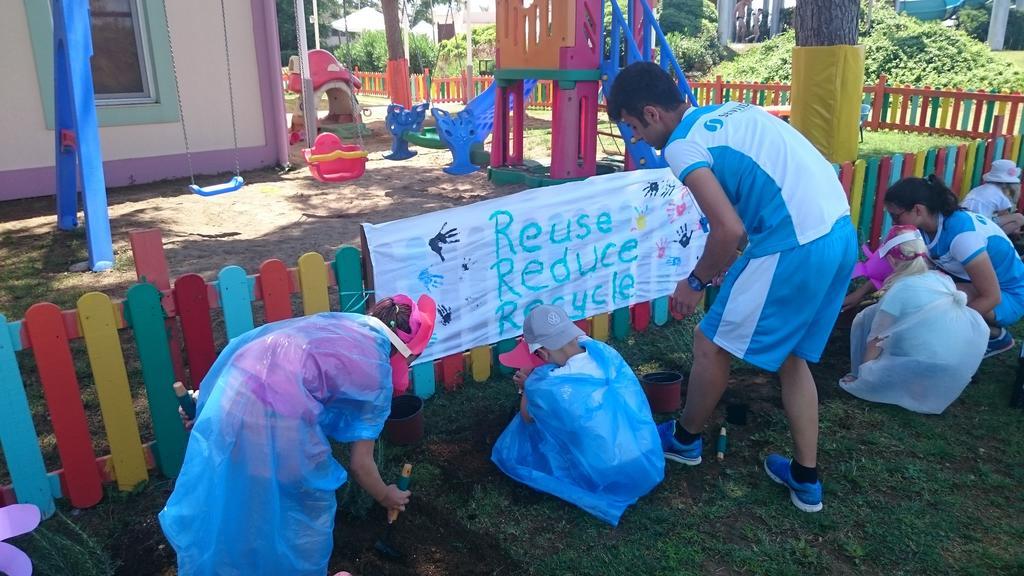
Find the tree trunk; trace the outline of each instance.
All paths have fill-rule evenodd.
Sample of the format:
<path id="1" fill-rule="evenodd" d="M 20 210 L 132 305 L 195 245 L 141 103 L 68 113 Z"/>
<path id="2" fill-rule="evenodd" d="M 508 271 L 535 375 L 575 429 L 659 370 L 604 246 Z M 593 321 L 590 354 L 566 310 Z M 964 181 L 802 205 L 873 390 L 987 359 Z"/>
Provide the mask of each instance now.
<path id="1" fill-rule="evenodd" d="M 821 46 L 856 45 L 858 41 L 859 0 L 800 0 L 796 5 L 796 20 L 795 25 L 797 46 Z"/>
<path id="2" fill-rule="evenodd" d="M 400 9 L 398 0 L 382 0 L 381 4 L 383 11 L 385 26 L 386 41 L 388 50 L 388 60 L 400 60 L 405 58 L 405 52 L 402 37 L 402 29 L 400 21 Z"/>

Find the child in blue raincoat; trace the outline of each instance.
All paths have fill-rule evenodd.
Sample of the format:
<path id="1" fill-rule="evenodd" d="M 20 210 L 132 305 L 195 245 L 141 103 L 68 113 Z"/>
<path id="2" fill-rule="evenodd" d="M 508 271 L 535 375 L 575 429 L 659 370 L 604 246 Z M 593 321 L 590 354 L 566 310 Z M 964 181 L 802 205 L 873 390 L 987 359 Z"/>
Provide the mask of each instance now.
<path id="1" fill-rule="evenodd" d="M 411 494 L 383 482 L 373 459 L 374 444 L 390 411 L 393 385 L 400 388 L 407 365 L 425 348 L 433 330 L 437 307 L 428 296 L 415 303 L 405 295 L 380 300 L 370 315 L 326 313 L 268 324 L 235 339 L 224 349 L 201 385 L 198 408 L 180 476 L 159 520 L 178 557 L 178 574 L 185 576 L 260 575 L 325 576 L 332 548 L 337 489 L 346 481 L 348 473 L 333 456 L 329 440 L 351 443 L 350 471 L 357 483 L 385 508 L 403 510 Z"/>
<path id="2" fill-rule="evenodd" d="M 653 489 L 664 477 L 664 457 L 661 442 L 644 392 L 632 370 L 614 349 L 598 341 L 580 338 L 585 336 L 560 307 L 539 306 L 529 314 L 524 325 L 524 339 L 519 348 L 501 357 L 502 363 L 523 369 L 514 380 L 522 386 L 521 410 L 498 439 L 492 451 L 492 460 L 506 475 L 535 489 L 551 494 L 576 505 L 612 525 L 617 525 L 626 508 Z"/>

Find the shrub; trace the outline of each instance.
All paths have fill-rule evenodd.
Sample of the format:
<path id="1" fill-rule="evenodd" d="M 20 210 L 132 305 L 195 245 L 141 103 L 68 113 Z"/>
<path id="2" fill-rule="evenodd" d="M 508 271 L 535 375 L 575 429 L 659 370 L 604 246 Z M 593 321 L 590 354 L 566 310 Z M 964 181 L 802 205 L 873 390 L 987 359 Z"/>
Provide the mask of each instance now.
<path id="1" fill-rule="evenodd" d="M 437 48 L 435 76 L 453 76 L 462 74 L 465 67 L 466 51 L 466 39 L 465 34 L 459 34 L 438 44 Z M 479 70 L 478 60 L 493 60 L 495 56 L 496 40 L 496 29 L 494 25 L 487 25 L 473 28 L 473 46 L 474 68 Z"/>
<path id="2" fill-rule="evenodd" d="M 660 9 L 658 17 L 659 24 L 665 34 L 676 33 L 683 36 L 700 36 L 703 32 L 705 23 L 711 23 L 712 27 L 717 26 L 717 11 L 713 2 L 706 0 L 666 0 L 659 4 Z"/>
<path id="3" fill-rule="evenodd" d="M 887 75 L 891 84 L 959 88 L 1024 90 L 1024 71 L 1008 64 L 989 50 L 987 46 L 961 31 L 947 28 L 939 22 L 924 22 L 908 16 L 900 15 L 883 3 L 876 3 L 871 33 L 860 37 L 865 49 L 865 78 L 869 83 L 883 74 Z M 796 45 L 793 32 L 787 32 L 716 68 L 713 72 L 731 80 L 769 82 L 774 81 L 791 82 L 791 49 Z"/>
<path id="4" fill-rule="evenodd" d="M 437 57 L 437 46 L 430 37 L 424 35 L 414 34 L 409 35 L 410 72 L 416 74 L 422 74 L 425 68 L 433 69 L 436 65 Z"/>
<path id="5" fill-rule="evenodd" d="M 717 34 L 717 28 L 712 24 L 704 23 L 703 29 L 698 35 L 690 36 L 675 32 L 668 33 L 666 38 L 683 72 L 688 74 L 695 73 L 701 74 L 706 73 L 719 63 L 723 61 L 730 51 L 718 43 Z"/>
<path id="6" fill-rule="evenodd" d="M 351 67 L 358 67 L 360 71 L 369 72 L 385 72 L 388 58 L 386 39 L 384 31 L 368 31 L 360 34 L 358 38 L 346 45 L 345 43 L 335 49 L 335 55 L 341 63 Z"/>

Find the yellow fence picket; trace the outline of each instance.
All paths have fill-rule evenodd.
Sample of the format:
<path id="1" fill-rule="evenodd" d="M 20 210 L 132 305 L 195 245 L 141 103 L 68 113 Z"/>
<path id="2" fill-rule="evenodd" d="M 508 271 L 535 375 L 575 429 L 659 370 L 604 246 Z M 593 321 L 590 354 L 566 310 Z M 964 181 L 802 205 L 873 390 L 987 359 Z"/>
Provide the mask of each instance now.
<path id="1" fill-rule="evenodd" d="M 328 292 L 328 274 L 325 260 L 319 253 L 309 252 L 300 257 L 298 261 L 298 274 L 303 303 L 304 316 L 330 311 Z"/>
<path id="2" fill-rule="evenodd" d="M 107 295 L 97 292 L 90 292 L 79 298 L 77 305 L 81 330 L 85 341 L 110 450 L 118 487 L 123 491 L 129 491 L 148 479 L 148 474 L 119 337 L 114 305 Z"/>

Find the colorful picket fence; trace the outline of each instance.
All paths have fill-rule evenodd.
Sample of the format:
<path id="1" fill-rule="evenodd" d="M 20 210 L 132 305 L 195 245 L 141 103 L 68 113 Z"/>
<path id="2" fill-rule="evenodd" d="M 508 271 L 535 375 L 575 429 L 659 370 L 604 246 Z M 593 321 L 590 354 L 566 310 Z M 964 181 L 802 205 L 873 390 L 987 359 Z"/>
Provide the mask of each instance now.
<path id="1" fill-rule="evenodd" d="M 986 138 L 992 136 L 1024 133 L 1024 94 L 1013 93 L 889 85 L 887 77 L 883 75 L 874 84 L 865 86 L 863 103 L 871 108 L 864 125 L 867 130 L 893 130 L 968 138 Z M 787 84 L 724 81 L 720 76 L 711 81 L 690 81 L 699 105 L 710 105 L 733 101 L 747 102 L 762 106 L 789 106 L 791 98 L 791 86 Z M 426 101 L 428 87 L 430 91 L 430 101 L 438 103 L 464 103 L 484 91 L 492 81 L 491 76 L 474 76 L 471 94 L 467 94 L 465 77 L 430 77 L 429 72 L 424 75 L 413 75 L 413 100 Z M 366 73 L 356 70 L 363 83 L 362 94 L 389 97 L 387 81 L 384 73 Z M 552 108 L 552 89 L 551 81 L 539 81 L 531 97 L 527 107 Z"/>
<path id="2" fill-rule="evenodd" d="M 47 517 L 55 511 L 55 499 L 66 498 L 74 508 L 93 507 L 102 497 L 104 484 L 116 483 L 119 490 L 130 491 L 156 471 L 168 477 L 176 476 L 183 461 L 186 439 L 171 384 L 179 380 L 196 390 L 218 355 L 212 315 L 218 310 L 223 320 L 224 343 L 261 324 L 294 317 L 297 303 L 303 316 L 328 311 L 364 312 L 372 297 L 360 249 L 344 245 L 328 263 L 319 253 L 305 253 L 293 269 L 277 258 L 263 262 L 254 275 L 237 266 L 225 266 L 211 283 L 198 274 L 184 274 L 171 281 L 158 229 L 130 233 L 138 280 L 121 302 L 96 291 L 84 294 L 73 310 L 62 310 L 51 302 L 31 305 L 22 321 L 9 321 L 0 314 L 0 419 L 0 442 L 13 485 L 0 487 L 0 505 L 18 502 L 36 503 Z M 425 398 L 434 394 L 438 383 L 448 390 L 460 388 L 468 377 L 479 383 L 490 378 L 496 367 L 504 375 L 512 372 L 496 363 L 496 354 L 513 349 L 516 340 L 505 340 L 411 368 L 412 392 Z M 645 331 L 652 322 L 660 326 L 669 321 L 667 297 L 578 322 L 596 339 L 623 338 L 633 329 Z M 111 455 L 96 457 L 90 433 L 72 350 L 75 341 L 84 341 L 89 367 L 96 389 Z M 62 468 L 47 473 L 24 386 L 30 378 L 40 383 Z M 139 360 L 154 440 L 145 443 L 140 434 L 125 359 L 133 354 Z M 17 352 L 29 351 L 36 361 L 34 369 L 20 364 Z"/>
<path id="3" fill-rule="evenodd" d="M 994 159 L 1009 159 L 1024 168 L 1024 154 L 1021 154 L 1022 136 L 1016 135 L 975 141 L 970 143 L 910 153 L 883 156 L 834 166 L 851 203 L 851 217 L 857 229 L 860 241 L 875 249 L 892 224 L 884 208 L 884 194 L 887 188 L 902 178 L 913 176 L 919 177 L 934 174 L 947 183 L 962 199 L 969 190 L 981 183 L 982 174 L 989 169 Z M 1024 209 L 1024 199 L 1020 205 Z"/>
<path id="4" fill-rule="evenodd" d="M 419 102 L 428 100 L 427 94 L 429 89 L 429 100 L 433 103 L 466 103 L 486 90 L 493 81 L 493 76 L 474 76 L 471 89 L 468 93 L 465 76 L 443 77 L 432 77 L 428 69 L 425 74 L 417 74 L 411 75 L 413 101 Z M 356 73 L 362 82 L 361 94 L 383 97 L 390 97 L 387 78 L 385 73 L 362 72 L 356 69 Z M 541 80 L 537 84 L 527 103 L 528 108 L 551 108 L 553 92 L 551 81 Z"/>
<path id="5" fill-rule="evenodd" d="M 263 262 L 254 275 L 237 266 L 225 266 L 211 283 L 196 274 L 183 274 L 171 282 L 159 230 L 130 233 L 138 280 L 121 302 L 94 291 L 81 296 L 73 310 L 63 310 L 51 303 L 38 303 L 29 308 L 22 321 L 9 321 L 0 314 L 0 398 L 0 442 L 13 485 L 0 488 L 0 505 L 16 502 L 36 503 L 47 516 L 54 511 L 56 498 L 66 498 L 74 507 L 89 507 L 100 501 L 105 483 L 116 483 L 120 490 L 131 490 L 155 471 L 171 478 L 177 474 L 183 460 L 186 438 L 171 385 L 178 379 L 197 389 L 217 356 L 217 341 L 228 341 L 263 323 L 332 310 L 364 312 L 373 292 L 361 250 L 351 246 L 341 247 L 330 262 L 317 253 L 303 254 L 293 269 L 277 258 Z M 885 156 L 834 166 L 851 204 L 851 216 L 861 241 L 875 248 L 892 223 L 883 207 L 885 189 L 902 177 L 937 174 L 961 196 L 978 184 L 994 159 L 1007 158 L 1024 167 L 1020 134 L 913 153 Z M 510 372 L 496 362 L 496 355 L 515 347 L 515 340 L 504 340 L 411 368 L 412 393 L 430 398 L 439 386 L 455 391 L 469 378 L 480 383 L 497 371 L 506 375 Z M 579 321 L 582 328 L 597 339 L 620 338 L 669 321 L 667 297 Z M 88 425 L 71 346 L 83 341 L 111 454 L 97 457 Z M 40 382 L 62 468 L 47 472 L 24 386 L 26 379 Z M 152 442 L 140 436 L 125 357 L 138 357 L 153 434 Z M 223 320 L 223 338 L 215 338 L 212 314 L 218 310 Z M 35 360 L 34 369 L 19 363 L 18 352 L 28 351 Z"/>
<path id="6" fill-rule="evenodd" d="M 883 75 L 872 85 L 864 86 L 864 104 L 870 106 L 870 113 L 864 125 L 868 130 L 894 130 L 969 138 L 983 138 L 999 135 L 1012 135 L 1024 132 L 1024 94 L 954 89 L 935 89 L 931 87 L 889 86 L 887 77 Z M 719 76 L 713 81 L 699 81 L 690 83 L 701 106 L 732 101 L 742 101 L 764 106 L 784 106 L 790 104 L 791 86 L 779 83 L 726 82 Z"/>

